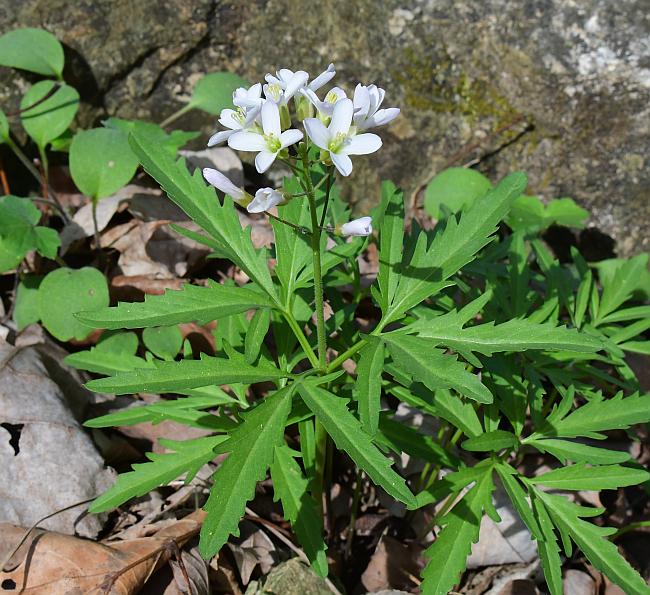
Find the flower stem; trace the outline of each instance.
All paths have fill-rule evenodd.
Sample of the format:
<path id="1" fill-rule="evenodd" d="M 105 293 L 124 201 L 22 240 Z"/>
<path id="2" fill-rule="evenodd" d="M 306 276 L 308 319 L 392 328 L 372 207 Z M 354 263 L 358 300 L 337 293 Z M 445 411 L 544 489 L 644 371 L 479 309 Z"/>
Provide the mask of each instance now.
<path id="1" fill-rule="evenodd" d="M 193 108 L 188 104 L 173 113 L 160 124 L 160 127 L 163 128 L 169 125 L 175 121 Z"/>
<path id="2" fill-rule="evenodd" d="M 310 362 L 315 368 L 319 367 L 319 361 L 302 329 L 291 312 L 286 311 L 282 314 L 294 333 Z"/>

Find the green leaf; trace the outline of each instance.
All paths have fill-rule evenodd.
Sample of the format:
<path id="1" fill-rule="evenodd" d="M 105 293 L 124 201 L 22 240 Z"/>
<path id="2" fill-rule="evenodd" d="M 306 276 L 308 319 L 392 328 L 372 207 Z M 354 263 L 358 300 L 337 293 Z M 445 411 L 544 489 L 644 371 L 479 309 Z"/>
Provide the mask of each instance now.
<path id="1" fill-rule="evenodd" d="M 382 414 L 379 421 L 379 430 L 375 436 L 375 441 L 386 446 L 398 454 L 405 453 L 429 463 L 443 467 L 457 468 L 462 465 L 461 461 L 454 455 L 446 450 L 437 442 L 429 436 L 422 434 L 416 429 L 401 422 L 398 422 L 386 415 Z"/>
<path id="2" fill-rule="evenodd" d="M 102 273 L 93 267 L 86 267 L 76 270 L 63 267 L 49 273 L 42 281 L 38 292 L 40 317 L 44 326 L 53 336 L 62 341 L 73 339 L 81 340 L 88 336 L 92 329 L 75 318 L 77 312 L 91 310 L 106 307 L 109 302 L 109 294 L 106 279 Z"/>
<path id="3" fill-rule="evenodd" d="M 467 371 L 462 363 L 458 362 L 455 355 L 447 355 L 441 350 L 435 348 L 436 342 L 430 339 L 408 336 L 401 334 L 387 334 L 382 336 L 386 343 L 395 364 L 401 371 L 417 381 L 421 382 L 431 390 L 452 388 L 464 395 L 481 403 L 491 403 L 493 398 L 488 388 L 483 385 L 477 376 Z"/>
<path id="4" fill-rule="evenodd" d="M 474 259 L 476 253 L 489 243 L 499 223 L 506 214 L 515 198 L 523 193 L 527 181 L 526 176 L 521 173 L 514 173 L 502 180 L 497 187 L 475 202 L 468 210 L 461 214 L 459 223 L 454 216 L 448 219 L 444 228 L 437 231 L 432 239 L 426 233 L 421 233 L 411 255 L 410 251 L 404 253 L 407 260 L 403 260 L 400 279 L 393 303 L 389 307 L 384 316 L 383 325 L 398 319 L 408 310 L 439 290 L 449 285 L 449 278 Z"/>
<path id="5" fill-rule="evenodd" d="M 429 595 L 447 595 L 459 581 L 462 574 L 466 567 L 466 560 L 471 551 L 471 547 L 478 539 L 483 510 L 492 506 L 491 498 L 494 487 L 492 479 L 492 467 L 486 467 L 474 486 L 465 495 L 440 521 L 444 526 L 434 542 L 426 551 L 425 556 L 430 559 L 422 573 L 421 591 Z"/>
<path id="6" fill-rule="evenodd" d="M 642 594 L 650 593 L 650 589 L 644 580 L 619 553 L 616 545 L 605 538 L 615 532 L 614 528 L 600 527 L 584 520 L 580 517 L 593 516 L 594 510 L 584 508 L 569 502 L 565 497 L 548 494 L 536 489 L 535 494 L 543 503 L 554 523 L 560 530 L 569 535 L 582 551 L 592 565 L 604 574 L 627 593 Z"/>
<path id="7" fill-rule="evenodd" d="M 530 531 L 534 539 L 538 541 L 543 540 L 543 536 L 537 520 L 527 499 L 527 495 L 519 480 L 514 475 L 518 475 L 514 469 L 505 463 L 499 463 L 495 468 L 501 480 L 502 484 L 519 516 L 524 522 Z"/>
<path id="8" fill-rule="evenodd" d="M 563 465 L 568 461 L 581 462 L 604 465 L 627 462 L 630 458 L 629 453 L 622 451 L 618 451 L 595 447 L 578 442 L 566 440 L 549 438 L 551 439 L 529 439 L 526 443 L 532 446 L 543 452 L 547 452 L 558 459 Z"/>
<path id="9" fill-rule="evenodd" d="M 191 440 L 178 442 L 169 440 L 164 445 L 176 452 L 165 454 L 147 453 L 150 462 L 132 465 L 133 471 L 119 475 L 115 484 L 103 494 L 91 503 L 89 511 L 95 514 L 109 510 L 118 506 L 132 498 L 144 495 L 157 487 L 168 484 L 183 474 L 187 474 L 186 481 L 190 480 L 203 465 L 216 457 L 214 450 L 218 445 L 226 440 L 228 436 L 212 436 Z"/>
<path id="10" fill-rule="evenodd" d="M 157 124 L 136 120 L 128 120 L 112 117 L 102 122 L 105 127 L 121 131 L 127 136 L 132 132 L 136 132 L 151 143 L 159 145 L 163 147 L 169 152 L 171 156 L 175 156 L 179 149 L 192 140 L 200 136 L 200 132 L 190 132 L 179 130 L 173 130 L 169 134 Z"/>
<path id="11" fill-rule="evenodd" d="M 64 63 L 64 54 L 62 46 L 55 36 L 43 29 L 31 28 L 23 28 L 7 32 L 0 37 L 0 65 L 25 70 L 47 76 L 52 76 L 61 79 Z"/>
<path id="12" fill-rule="evenodd" d="M 230 438 L 218 451 L 231 453 L 221 464 L 214 475 L 214 484 L 204 508 L 208 512 L 201 531 L 199 547 L 202 556 L 207 559 L 217 554 L 230 535 L 239 535 L 238 524 L 245 511 L 246 502 L 253 497 L 257 482 L 265 478 L 267 468 L 273 462 L 275 447 L 283 443 L 285 423 L 290 411 L 292 387 L 287 387 L 267 397 L 258 405 L 249 412 L 242 414 L 244 420 L 232 434 Z"/>
<path id="13" fill-rule="evenodd" d="M 415 505 L 415 498 L 407 486 L 403 478 L 392 469 L 392 462 L 383 455 L 373 443 L 371 437 L 363 431 L 359 422 L 349 411 L 347 407 L 347 400 L 306 381 L 299 384 L 298 390 L 303 400 L 324 427 L 327 432 L 332 438 L 338 448 L 347 452 L 357 466 L 366 472 L 372 481 L 379 485 L 390 495 L 409 506 Z"/>
<path id="14" fill-rule="evenodd" d="M 385 355 L 384 344 L 381 340 L 373 340 L 366 344 L 360 351 L 360 358 L 357 368 L 356 386 L 359 416 L 363 428 L 369 435 L 373 436 L 377 430 L 379 419 L 382 373 Z"/>
<path id="15" fill-rule="evenodd" d="M 142 336 L 144 344 L 154 355 L 166 360 L 173 360 L 179 352 L 181 348 L 183 340 L 182 334 L 177 325 L 171 326 L 151 327 L 144 329 Z"/>
<path id="16" fill-rule="evenodd" d="M 268 307 L 273 304 L 262 294 L 244 287 L 228 286 L 212 282 L 206 288 L 185 284 L 181 290 L 167 290 L 164 295 L 145 295 L 145 302 L 131 303 L 123 302 L 114 307 L 102 309 L 97 311 L 80 313 L 77 318 L 90 326 L 109 329 L 130 328 L 141 328 L 170 325 L 196 321 L 201 324 L 226 317 L 259 307 Z"/>
<path id="17" fill-rule="evenodd" d="M 77 187 L 84 194 L 96 200 L 112 195 L 129 182 L 135 173 L 138 166 L 138 160 L 131 149 L 126 135 L 121 131 L 108 128 L 99 128 L 76 132 L 70 147 L 69 162 L 71 175 Z"/>
<path id="18" fill-rule="evenodd" d="M 248 88 L 251 85 L 246 80 L 232 73 L 226 72 L 217 72 L 204 75 L 195 85 L 191 99 L 187 108 L 197 108 L 213 115 L 219 115 L 224 108 L 233 108 L 233 93 L 237 88 L 242 87 Z"/>
<path id="19" fill-rule="evenodd" d="M 650 473 L 644 470 L 618 465 L 610 465 L 593 467 L 582 464 L 571 465 L 571 466 L 562 467 L 527 480 L 532 484 L 542 484 L 548 487 L 565 490 L 589 490 L 598 491 L 606 489 L 615 489 L 643 483 L 650 478 Z"/>
<path id="20" fill-rule="evenodd" d="M 461 445 L 464 450 L 476 452 L 496 452 L 505 449 L 509 449 L 516 448 L 518 441 L 516 436 L 510 432 L 502 430 L 494 430 L 478 436 L 466 439 Z"/>
<path id="21" fill-rule="evenodd" d="M 399 270 L 403 249 L 404 225 L 404 195 L 390 182 L 382 182 L 381 194 L 383 218 L 381 223 L 379 257 L 379 268 L 377 276 L 377 281 L 379 289 L 379 303 L 383 313 L 386 314 L 389 306 L 393 301 L 399 281 Z"/>
<path id="22" fill-rule="evenodd" d="M 538 542 L 538 550 L 541 560 L 545 578 L 550 591 L 552 595 L 563 595 L 562 566 L 559 547 L 552 522 L 544 505 L 532 492 L 531 499 L 535 516 L 542 535 Z"/>
<path id="23" fill-rule="evenodd" d="M 100 374 L 113 375 L 124 372 L 129 372 L 141 368 L 155 368 L 154 363 L 127 352 L 116 352 L 106 351 L 97 346 L 85 351 L 81 351 L 68 355 L 64 360 L 65 363 L 78 369 Z"/>
<path id="24" fill-rule="evenodd" d="M 282 372 L 271 366 L 249 366 L 242 362 L 202 355 L 202 360 L 184 360 L 177 362 L 156 362 L 156 369 L 142 369 L 88 382 L 86 386 L 92 391 L 119 394 L 126 394 L 138 392 L 146 392 L 163 393 L 207 386 L 213 384 L 252 383 L 276 380 L 288 377 L 287 373 Z"/>
<path id="25" fill-rule="evenodd" d="M 36 250 L 44 256 L 51 259 L 55 259 L 60 242 L 57 232 L 53 229 L 37 225 L 42 214 L 30 200 L 9 195 L 0 197 L 0 273 L 16 268 L 30 250 Z"/>
<path id="26" fill-rule="evenodd" d="M 545 206 L 539 197 L 522 195 L 515 201 L 505 222 L 515 231 L 524 231 L 530 233 L 538 233 L 553 225 L 559 225 L 579 229 L 584 228 L 589 212 L 579 206 L 570 198 L 553 199 Z"/>
<path id="27" fill-rule="evenodd" d="M 598 264 L 603 291 L 601 296 L 597 314 L 593 322 L 597 326 L 602 323 L 603 319 L 616 310 L 636 292 L 643 288 L 643 281 L 647 283 L 650 278 L 648 271 L 649 254 L 640 254 L 627 260 L 617 259 L 610 261 L 603 261 Z"/>
<path id="28" fill-rule="evenodd" d="M 621 393 L 616 397 L 601 401 L 597 400 L 591 401 L 574 411 L 562 419 L 549 418 L 546 425 L 523 441 L 525 442 L 547 436 L 571 438 L 580 436 L 585 437 L 600 438 L 604 436 L 599 432 L 607 430 L 620 429 L 625 429 L 637 423 L 644 423 L 650 421 L 650 393 L 643 395 L 633 395 L 623 399 Z"/>
<path id="29" fill-rule="evenodd" d="M 175 203 L 194 221 L 199 225 L 212 237 L 222 253 L 236 264 L 271 297 L 274 303 L 279 304 L 269 269 L 265 251 L 258 251 L 253 246 L 250 235 L 250 227 L 243 230 L 232 200 L 226 197 L 222 205 L 217 198 L 213 188 L 206 186 L 198 170 L 191 176 L 182 161 L 175 162 L 164 148 L 151 143 L 134 131 L 129 138 L 131 146 L 146 171 L 155 178 L 170 198 Z"/>
<path id="30" fill-rule="evenodd" d="M 256 311 L 251 320 L 247 330 L 244 343 L 245 357 L 247 363 L 252 364 L 256 361 L 259 355 L 265 338 L 269 330 L 271 318 L 271 311 L 267 307 Z"/>
<path id="31" fill-rule="evenodd" d="M 23 97 L 20 104 L 21 110 L 26 110 L 21 113 L 22 124 L 28 134 L 43 150 L 47 144 L 64 133 L 74 118 L 79 106 L 79 94 L 74 88 L 62 83 L 45 80 L 34 84 Z M 55 84 L 60 86 L 52 95 L 31 109 L 27 109 L 47 95 L 51 91 Z"/>
<path id="32" fill-rule="evenodd" d="M 327 547 L 324 542 L 322 532 L 322 521 L 316 509 L 315 502 L 308 490 L 309 486 L 309 481 L 303 474 L 293 455 L 293 451 L 285 445 L 275 447 L 274 459 L 270 466 L 271 476 L 273 483 L 275 501 L 281 500 L 284 517 L 290 521 L 299 541 L 317 574 L 322 577 L 326 577 L 328 573 L 328 566 L 326 554 Z"/>
<path id="33" fill-rule="evenodd" d="M 454 318 L 447 314 L 431 320 L 422 319 L 407 327 L 408 332 L 415 332 L 421 337 L 435 339 L 437 344 L 441 344 L 462 353 L 475 352 L 490 356 L 496 352 L 511 351 L 520 352 L 532 349 L 537 350 L 595 352 L 603 348 L 603 343 L 595 337 L 563 326 L 557 327 L 551 324 L 539 324 L 526 319 L 512 319 L 500 324 L 492 322 L 466 328 L 462 328 L 454 322 Z"/>
<path id="34" fill-rule="evenodd" d="M 13 318 L 19 331 L 31 324 L 37 323 L 40 319 L 40 314 L 38 292 L 43 277 L 38 275 L 28 274 L 23 277 L 18 284 L 13 315 Z"/>
<path id="35" fill-rule="evenodd" d="M 424 201 L 424 207 L 428 214 L 435 219 L 440 219 L 442 215 L 441 205 L 445 206 L 451 213 L 456 213 L 462 209 L 470 206 L 489 191 L 492 187 L 490 180 L 478 171 L 472 169 L 460 167 L 453 167 L 444 170 L 435 176 L 427 186 L 425 190 Z"/>
<path id="36" fill-rule="evenodd" d="M 10 129 L 8 121 L 4 111 L 0 108 L 0 145 L 4 142 L 9 139 L 9 135 Z"/>

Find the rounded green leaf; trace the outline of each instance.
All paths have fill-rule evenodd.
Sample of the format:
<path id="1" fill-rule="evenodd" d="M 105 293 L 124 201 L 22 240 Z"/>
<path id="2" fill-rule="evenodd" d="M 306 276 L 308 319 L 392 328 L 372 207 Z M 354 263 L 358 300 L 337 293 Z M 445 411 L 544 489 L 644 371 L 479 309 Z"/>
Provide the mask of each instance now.
<path id="1" fill-rule="evenodd" d="M 108 286 L 104 275 L 92 266 L 76 270 L 63 268 L 52 271 L 44 278 L 39 289 L 39 303 L 40 317 L 44 326 L 53 336 L 62 341 L 73 339 L 82 340 L 91 332 L 92 328 L 78 321 L 74 315 L 81 311 L 91 311 L 108 306 L 109 302 Z"/>
<path id="2" fill-rule="evenodd" d="M 459 167 L 455 167 L 444 170 L 429 183 L 425 191 L 424 207 L 428 214 L 437 219 L 441 217 L 441 204 L 454 213 L 458 212 L 461 208 L 470 206 L 476 199 L 481 197 L 492 188 L 491 182 L 480 172 L 470 169 Z"/>
<path id="3" fill-rule="evenodd" d="M 180 329 L 175 325 L 173 326 L 153 327 L 145 328 L 142 335 L 143 341 L 146 347 L 157 356 L 166 360 L 172 360 L 177 355 L 181 348 L 183 339 Z"/>
<path id="4" fill-rule="evenodd" d="M 232 99 L 232 95 L 235 90 L 240 87 L 250 87 L 248 81 L 232 73 L 226 72 L 211 73 L 206 75 L 198 81 L 193 91 L 193 94 L 188 107 L 193 108 L 198 108 L 211 114 L 218 115 L 222 109 L 233 106 Z"/>
<path id="5" fill-rule="evenodd" d="M 7 140 L 9 137 L 9 124 L 6 116 L 3 110 L 0 108 L 0 144 Z"/>
<path id="6" fill-rule="evenodd" d="M 0 65 L 22 69 L 39 74 L 61 78 L 64 64 L 64 54 L 62 46 L 55 36 L 43 29 L 31 28 L 24 28 L 7 32 L 0 37 Z"/>
<path id="7" fill-rule="evenodd" d="M 57 83 L 47 80 L 34 84 L 23 97 L 20 104 L 21 110 L 26 110 L 21 113 L 22 124 L 26 131 L 39 147 L 45 148 L 46 144 L 60 136 L 68 127 L 74 118 L 79 106 L 79 95 L 75 89 L 63 83 Z M 53 86 L 58 84 L 59 88 L 48 98 L 31 109 L 27 109 L 51 92 Z"/>
<path id="8" fill-rule="evenodd" d="M 40 318 L 40 314 L 38 292 L 43 276 L 30 274 L 24 276 L 21 280 L 17 288 L 13 318 L 19 331 L 31 324 L 38 322 Z"/>
<path id="9" fill-rule="evenodd" d="M 74 137 L 70 146 L 69 160 L 71 175 L 76 185 L 82 193 L 95 199 L 99 199 L 113 194 L 127 183 L 133 177 L 138 165 L 138 160 L 131 150 L 126 134 L 119 130 L 103 128 L 78 132 Z"/>

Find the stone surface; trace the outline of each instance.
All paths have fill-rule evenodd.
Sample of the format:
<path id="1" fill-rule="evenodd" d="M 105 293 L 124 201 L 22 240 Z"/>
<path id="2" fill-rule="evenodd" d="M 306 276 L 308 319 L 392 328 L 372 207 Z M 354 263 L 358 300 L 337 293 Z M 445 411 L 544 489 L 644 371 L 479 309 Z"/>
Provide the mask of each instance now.
<path id="1" fill-rule="evenodd" d="M 619 254 L 629 254 L 650 248 L 650 169 L 647 155 L 650 144 L 650 7 L 647 0 L 537 0 L 476 2 L 444 0 L 322 0 L 258 0 L 254 3 L 217 0 L 170 0 L 166 2 L 115 0 L 6 0 L 0 7 L 0 31 L 23 25 L 45 26 L 67 44 L 67 80 L 79 87 L 86 102 L 78 120 L 86 127 L 105 114 L 161 120 L 177 109 L 202 73 L 229 68 L 255 82 L 267 71 L 283 65 L 319 73 L 331 60 L 339 67 L 339 82 L 350 90 L 357 81 L 375 81 L 387 90 L 388 103 L 403 108 L 403 116 L 382 132 L 386 146 L 374 157 L 358 159 L 345 195 L 362 210 L 377 199 L 380 178 L 392 178 L 412 195 L 454 156 L 456 164 L 474 163 L 494 180 L 515 169 L 528 171 L 531 191 L 547 198 L 571 196 L 593 212 L 590 224 L 617 239 Z M 0 103 L 9 106 L 28 83 L 0 70 Z M 194 111 L 178 121 L 179 128 L 204 130 L 200 144 L 214 128 L 214 118 Z"/>

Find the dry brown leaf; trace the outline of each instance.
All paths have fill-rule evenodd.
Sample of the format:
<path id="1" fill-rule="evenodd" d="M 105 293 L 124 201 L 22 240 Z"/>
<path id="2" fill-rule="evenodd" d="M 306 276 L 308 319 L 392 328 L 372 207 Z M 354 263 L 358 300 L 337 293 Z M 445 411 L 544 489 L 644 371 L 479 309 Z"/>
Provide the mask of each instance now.
<path id="1" fill-rule="evenodd" d="M 232 552 L 239 571 L 242 582 L 245 586 L 249 583 L 251 575 L 255 568 L 259 565 L 262 574 L 268 573 L 277 560 L 276 548 L 270 538 L 256 525 L 248 521 L 242 521 L 240 525 L 241 537 L 227 544 Z"/>
<path id="2" fill-rule="evenodd" d="M 406 545 L 384 534 L 380 540 L 361 579 L 363 586 L 370 592 L 393 588 L 406 589 L 414 585 L 413 577 L 418 577 L 421 568 L 417 562 L 422 548 L 416 544 Z"/>
<path id="3" fill-rule="evenodd" d="M 174 549 L 167 546 L 174 542 L 180 547 L 199 532 L 205 513 L 198 511 L 157 532 L 156 536 L 115 543 L 108 545 L 39 529 L 31 532 L 30 536 L 14 555 L 7 565 L 8 571 L 0 571 L 0 582 L 11 581 L 16 585 L 16 591 L 33 595 L 64 595 L 102 593 L 102 585 L 108 586 L 115 577 L 112 589 L 103 591 L 115 595 L 131 595 L 138 592 L 151 574 L 171 557 Z M 0 559 L 4 559 L 24 535 L 24 528 L 8 524 L 0 524 Z"/>

